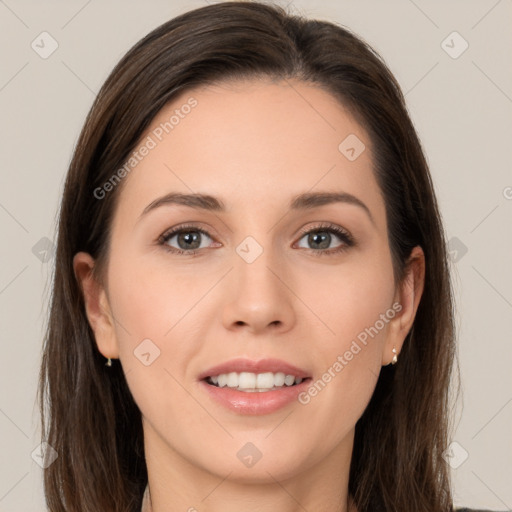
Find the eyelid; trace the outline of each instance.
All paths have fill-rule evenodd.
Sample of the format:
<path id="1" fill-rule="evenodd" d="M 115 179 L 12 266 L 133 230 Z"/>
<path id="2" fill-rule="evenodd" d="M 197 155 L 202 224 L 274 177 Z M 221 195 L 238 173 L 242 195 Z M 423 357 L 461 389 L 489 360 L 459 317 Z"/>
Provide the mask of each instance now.
<path id="1" fill-rule="evenodd" d="M 170 238 L 183 231 L 196 231 L 201 233 L 207 236 L 212 239 L 214 238 L 207 229 L 200 226 L 201 225 L 191 223 L 188 223 L 180 225 L 167 229 L 163 234 L 158 237 L 158 242 L 164 243 Z"/>
<path id="2" fill-rule="evenodd" d="M 347 238 L 349 242 L 355 245 L 355 241 L 354 238 L 348 230 L 336 224 L 325 221 L 321 222 L 317 225 L 301 228 L 298 236 L 301 238 L 305 235 L 313 232 L 320 231 L 323 229 L 327 230 L 331 230 L 338 233 L 338 237 L 342 235 Z"/>

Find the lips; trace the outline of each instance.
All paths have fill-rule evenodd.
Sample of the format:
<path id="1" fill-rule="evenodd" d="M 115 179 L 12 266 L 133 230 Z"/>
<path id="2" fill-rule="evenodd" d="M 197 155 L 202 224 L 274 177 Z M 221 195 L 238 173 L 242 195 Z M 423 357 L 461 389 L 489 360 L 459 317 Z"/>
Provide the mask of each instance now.
<path id="1" fill-rule="evenodd" d="M 198 376 L 200 387 L 212 400 L 223 407 L 240 414 L 249 415 L 258 415 L 269 414 L 291 404 L 298 403 L 298 395 L 309 386 L 311 380 L 310 373 L 306 370 L 278 359 L 267 359 L 256 361 L 245 359 L 235 359 L 207 369 Z M 273 387 L 269 389 L 265 385 L 258 381 L 257 385 L 258 389 L 248 389 L 242 390 L 235 387 L 223 386 L 221 387 L 215 384 L 216 377 L 228 375 L 232 378 L 238 378 L 233 374 L 244 375 L 246 379 L 249 374 L 263 376 L 263 382 L 268 382 L 269 374 L 274 374 L 276 379 L 283 379 L 285 374 L 287 383 L 281 387 Z M 291 377 L 295 378 L 295 383 L 291 384 Z"/>
<path id="2" fill-rule="evenodd" d="M 258 374 L 270 372 L 271 373 L 282 373 L 303 379 L 311 377 L 308 371 L 281 360 L 275 359 L 265 359 L 257 361 L 240 358 L 228 361 L 207 369 L 198 376 L 198 380 L 203 380 L 209 377 L 232 373 L 233 372 L 239 373 L 246 372 Z"/>

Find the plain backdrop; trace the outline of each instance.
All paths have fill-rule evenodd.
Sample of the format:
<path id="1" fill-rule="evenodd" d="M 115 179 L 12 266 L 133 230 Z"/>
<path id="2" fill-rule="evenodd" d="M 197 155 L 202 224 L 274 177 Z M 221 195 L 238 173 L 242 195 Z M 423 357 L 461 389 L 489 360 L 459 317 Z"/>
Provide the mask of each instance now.
<path id="1" fill-rule="evenodd" d="M 343 24 L 361 36 L 382 55 L 400 83 L 429 161 L 451 251 L 457 314 L 459 357 L 463 392 L 455 419 L 454 444 L 447 455 L 452 466 L 455 504 L 499 510 L 512 509 L 512 226 L 512 51 L 512 4 L 510 0 L 452 1 L 399 0 L 391 1 L 334 0 L 322 1 L 295 0 L 289 4 L 290 11 Z M 69 161 L 84 119 L 99 88 L 122 55 L 147 32 L 183 11 L 207 4 L 203 1 L 140 1 L 102 0 L 44 1 L 0 0 L 0 148 L 0 217 L 1 239 L 0 294 L 1 334 L 0 380 L 0 512 L 39 512 L 44 509 L 41 468 L 36 462 L 40 437 L 38 409 L 35 400 L 44 326 L 46 320 L 56 216 Z"/>

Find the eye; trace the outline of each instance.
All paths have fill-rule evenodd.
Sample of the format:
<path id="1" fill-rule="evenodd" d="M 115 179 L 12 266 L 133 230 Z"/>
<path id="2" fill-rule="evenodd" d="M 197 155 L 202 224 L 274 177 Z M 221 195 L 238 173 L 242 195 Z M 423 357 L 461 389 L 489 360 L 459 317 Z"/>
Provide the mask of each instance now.
<path id="1" fill-rule="evenodd" d="M 351 247 L 356 245 L 353 238 L 349 232 L 339 226 L 333 224 L 327 223 L 302 231 L 298 247 L 304 248 L 314 255 L 334 255 L 346 250 Z M 211 245 L 205 242 L 204 238 L 214 241 L 206 230 L 194 225 L 183 225 L 172 229 L 163 234 L 158 240 L 159 244 L 163 246 L 166 250 L 175 254 L 194 256 L 199 254 L 201 250 Z M 306 238 L 306 244 L 310 244 L 310 247 L 300 245 L 300 241 Z M 331 244 L 337 238 L 339 243 L 332 248 Z"/>
<path id="2" fill-rule="evenodd" d="M 174 253 L 181 254 L 194 255 L 198 253 L 200 249 L 208 247 L 208 244 L 204 245 L 202 243 L 205 237 L 212 240 L 208 233 L 204 230 L 196 226 L 188 226 L 184 225 L 173 229 L 163 234 L 159 239 L 159 243 L 164 246 L 166 250 Z M 177 244 L 177 248 L 171 244 L 172 239 L 176 239 L 174 243 Z"/>
<path id="3" fill-rule="evenodd" d="M 338 226 L 331 224 L 324 224 L 311 229 L 301 232 L 301 240 L 306 239 L 306 244 L 310 244 L 310 247 L 304 247 L 307 249 L 314 255 L 330 255 L 342 252 L 355 245 L 355 241 L 348 231 Z M 333 238 L 332 234 L 341 241 L 338 245 L 332 247 Z"/>

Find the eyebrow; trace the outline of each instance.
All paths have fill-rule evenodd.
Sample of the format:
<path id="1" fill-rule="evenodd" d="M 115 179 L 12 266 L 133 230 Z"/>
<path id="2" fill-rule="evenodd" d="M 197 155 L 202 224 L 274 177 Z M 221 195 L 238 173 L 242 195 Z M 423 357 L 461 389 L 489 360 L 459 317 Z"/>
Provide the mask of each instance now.
<path id="1" fill-rule="evenodd" d="M 202 210 L 222 213 L 226 211 L 225 203 L 219 198 L 210 195 L 197 193 L 187 194 L 172 192 L 156 199 L 146 206 L 138 220 L 156 208 L 166 205 L 180 205 Z M 308 192 L 293 197 L 289 204 L 289 209 L 295 211 L 306 210 L 334 203 L 343 203 L 357 206 L 364 210 L 374 224 L 373 217 L 367 205 L 354 195 L 344 192 Z"/>

